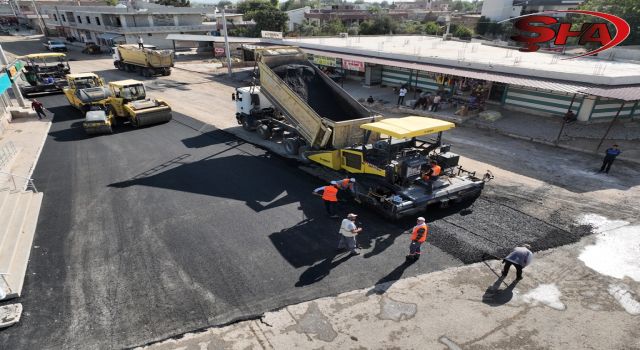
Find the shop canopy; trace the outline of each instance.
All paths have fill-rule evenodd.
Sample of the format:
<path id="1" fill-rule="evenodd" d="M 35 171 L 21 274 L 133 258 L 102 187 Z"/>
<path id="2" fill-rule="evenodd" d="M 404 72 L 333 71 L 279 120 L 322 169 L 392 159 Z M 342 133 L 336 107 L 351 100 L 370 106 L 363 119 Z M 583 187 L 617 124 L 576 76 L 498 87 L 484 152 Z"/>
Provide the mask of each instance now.
<path id="1" fill-rule="evenodd" d="M 406 139 L 431 134 L 448 130 L 454 128 L 455 124 L 453 123 L 437 119 L 415 116 L 408 116 L 410 117 L 384 119 L 380 121 L 361 125 L 362 129 L 368 130 L 396 138 L 401 139 Z"/>
<path id="2" fill-rule="evenodd" d="M 351 60 L 365 62 L 371 64 L 383 65 L 402 68 L 429 72 L 437 74 L 456 76 L 526 87 L 543 89 L 572 94 L 591 95 L 629 101 L 635 101 L 640 100 L 640 85 L 620 86 L 604 86 L 585 83 L 531 77 L 514 74 L 499 73 L 450 67 L 431 64 L 419 63 L 399 60 L 378 58 L 374 57 L 348 54 L 312 49 L 302 48 L 305 52 L 317 55 L 322 55 L 340 58 L 344 60 Z"/>

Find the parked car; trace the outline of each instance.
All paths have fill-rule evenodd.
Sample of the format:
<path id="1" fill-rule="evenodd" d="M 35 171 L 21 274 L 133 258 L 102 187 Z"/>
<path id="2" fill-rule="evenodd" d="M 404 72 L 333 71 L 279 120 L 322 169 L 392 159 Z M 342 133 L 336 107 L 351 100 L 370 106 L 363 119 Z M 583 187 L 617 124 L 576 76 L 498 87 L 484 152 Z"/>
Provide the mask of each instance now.
<path id="1" fill-rule="evenodd" d="M 48 40 L 44 45 L 49 51 L 58 52 L 67 52 L 67 48 L 64 42 L 55 40 Z"/>

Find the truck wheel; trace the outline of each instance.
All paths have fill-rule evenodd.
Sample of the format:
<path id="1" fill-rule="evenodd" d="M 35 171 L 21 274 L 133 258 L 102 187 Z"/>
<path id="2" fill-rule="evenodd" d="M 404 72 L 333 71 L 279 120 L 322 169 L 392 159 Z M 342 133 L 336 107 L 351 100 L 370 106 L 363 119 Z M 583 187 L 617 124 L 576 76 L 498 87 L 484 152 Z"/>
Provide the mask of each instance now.
<path id="1" fill-rule="evenodd" d="M 305 144 L 302 144 L 298 149 L 298 155 L 299 155 L 301 160 L 306 163 L 310 162 L 305 153 L 311 149 L 309 145 Z"/>
<path id="2" fill-rule="evenodd" d="M 284 142 L 285 152 L 290 155 L 297 155 L 300 147 L 300 143 L 298 139 L 296 138 L 288 138 L 284 140 Z"/>
<path id="3" fill-rule="evenodd" d="M 264 124 L 260 126 L 259 126 L 257 130 L 257 132 L 262 139 L 267 140 L 271 138 L 272 134 L 270 129 L 268 125 L 264 125 Z"/>
<path id="4" fill-rule="evenodd" d="M 167 68 L 168 69 L 165 69 L 162 73 L 163 76 L 169 76 L 171 74 L 171 70 Z"/>
<path id="5" fill-rule="evenodd" d="M 256 129 L 254 126 L 254 124 L 252 118 L 245 116 L 246 117 L 242 117 L 242 123 L 241 123 L 244 130 L 250 131 L 254 131 Z"/>

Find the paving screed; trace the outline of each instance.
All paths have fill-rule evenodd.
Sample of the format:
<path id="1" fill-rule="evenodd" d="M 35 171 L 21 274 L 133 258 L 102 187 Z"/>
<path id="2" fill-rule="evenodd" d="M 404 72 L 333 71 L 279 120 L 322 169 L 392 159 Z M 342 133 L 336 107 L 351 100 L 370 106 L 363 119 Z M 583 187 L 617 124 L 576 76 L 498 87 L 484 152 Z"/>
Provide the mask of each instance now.
<path id="1" fill-rule="evenodd" d="M 113 135 L 85 136 L 80 113 L 68 106 L 62 94 L 39 98 L 56 116 L 34 175 L 37 185 L 45 194 L 21 303 L 25 309 L 21 323 L 0 332 L 2 349 L 47 349 L 51 348 L 114 349 L 140 345 L 214 325 L 219 325 L 250 317 L 294 303 L 366 287 L 379 283 L 481 260 L 488 253 L 499 256 L 519 242 L 529 242 L 538 250 L 574 241 L 589 231 L 581 226 L 565 231 L 556 223 L 543 222 L 520 211 L 518 201 L 483 194 L 476 202 L 427 213 L 431 232 L 425 256 L 415 265 L 403 265 L 409 242 L 404 230 L 413 226 L 414 218 L 390 223 L 361 208 L 342 205 L 340 212 L 357 211 L 365 231 L 358 240 L 365 253 L 358 257 L 334 256 L 339 221 L 326 218 L 321 200 L 310 192 L 323 183 L 299 169 L 298 165 L 218 130 L 202 133 L 203 123 L 174 112 L 174 120 L 165 124 L 138 129 L 120 125 Z"/>

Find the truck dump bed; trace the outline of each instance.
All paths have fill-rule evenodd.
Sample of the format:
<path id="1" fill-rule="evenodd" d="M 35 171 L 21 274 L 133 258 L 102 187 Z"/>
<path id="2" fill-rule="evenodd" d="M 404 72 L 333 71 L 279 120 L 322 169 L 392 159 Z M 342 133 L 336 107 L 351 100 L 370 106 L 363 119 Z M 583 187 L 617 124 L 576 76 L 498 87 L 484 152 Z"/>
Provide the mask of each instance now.
<path id="1" fill-rule="evenodd" d="M 381 117 L 372 117 L 367 109 L 359 103 L 324 73 L 307 60 L 305 55 L 300 49 L 293 47 L 273 48 L 261 50 L 259 62 L 261 91 L 284 113 L 287 118 L 296 128 L 302 137 L 314 148 L 342 148 L 362 141 L 364 132 L 359 126 L 365 123 L 380 119 Z"/>
<path id="2" fill-rule="evenodd" d="M 173 54 L 171 50 L 162 50 L 146 49 L 148 48 L 140 49 L 137 45 L 130 44 L 126 45 L 119 45 L 117 48 L 121 57 L 124 62 L 142 66 L 157 68 L 169 67 L 173 67 Z"/>

